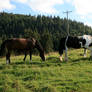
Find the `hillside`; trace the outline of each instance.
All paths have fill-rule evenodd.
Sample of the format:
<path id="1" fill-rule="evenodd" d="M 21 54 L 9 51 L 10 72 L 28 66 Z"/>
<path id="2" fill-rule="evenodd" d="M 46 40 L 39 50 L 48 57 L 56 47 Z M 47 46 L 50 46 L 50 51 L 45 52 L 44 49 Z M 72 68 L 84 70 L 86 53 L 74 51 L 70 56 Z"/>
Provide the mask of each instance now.
<path id="1" fill-rule="evenodd" d="M 67 34 L 66 30 L 67 28 L 67 20 L 65 19 L 61 19 L 59 16 L 55 17 L 50 16 L 46 16 L 42 15 L 44 16 L 38 15 L 38 16 L 26 15 L 15 14 L 2 12 L 1 14 L 0 12 L 0 44 L 1 44 L 3 40 L 8 39 L 6 38 L 19 37 L 17 38 L 22 37 L 27 38 L 31 36 L 34 37 L 41 42 L 41 43 L 45 49 L 46 52 L 57 51 L 58 49 L 59 42 L 60 38 L 66 36 Z M 69 26 L 70 35 L 75 36 L 83 35 L 84 34 L 88 34 L 92 35 L 92 31 L 91 27 L 89 27 L 85 25 L 82 23 L 75 21 L 69 20 L 69 22 L 70 28 Z"/>

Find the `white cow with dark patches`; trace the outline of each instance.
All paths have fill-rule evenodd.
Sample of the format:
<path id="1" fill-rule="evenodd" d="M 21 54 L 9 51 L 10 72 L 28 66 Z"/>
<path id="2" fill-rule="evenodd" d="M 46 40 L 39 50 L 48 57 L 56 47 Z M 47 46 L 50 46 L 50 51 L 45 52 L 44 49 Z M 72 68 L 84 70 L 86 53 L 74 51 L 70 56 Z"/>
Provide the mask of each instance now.
<path id="1" fill-rule="evenodd" d="M 92 46 L 92 36 L 90 35 L 84 35 L 79 38 L 81 38 L 86 40 L 86 42 L 84 46 L 83 46 L 81 42 L 81 47 L 85 48 L 84 49 L 84 57 L 86 57 L 87 49 L 91 51 L 90 55 L 92 58 L 92 47 L 89 46 Z"/>
<path id="2" fill-rule="evenodd" d="M 68 48 L 76 48 L 74 49 L 84 48 L 84 56 L 86 56 L 86 54 L 87 50 L 85 49 L 89 49 L 91 52 L 90 56 L 92 57 L 92 48 L 90 47 L 88 47 L 92 45 L 92 37 L 89 35 L 84 35 L 82 36 L 77 36 L 79 37 L 75 36 L 77 37 L 70 36 L 66 36 L 68 37 L 61 38 L 59 47 L 60 61 L 62 61 L 62 57 L 64 50 L 65 52 L 65 61 L 69 60 L 68 59 L 67 52 Z"/>

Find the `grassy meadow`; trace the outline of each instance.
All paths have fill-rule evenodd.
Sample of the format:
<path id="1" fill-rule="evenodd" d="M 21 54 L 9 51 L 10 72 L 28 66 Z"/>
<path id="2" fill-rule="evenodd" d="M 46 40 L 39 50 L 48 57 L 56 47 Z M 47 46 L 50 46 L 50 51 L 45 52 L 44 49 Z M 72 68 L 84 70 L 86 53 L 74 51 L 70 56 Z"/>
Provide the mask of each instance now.
<path id="1" fill-rule="evenodd" d="M 45 62 L 41 60 L 39 56 L 32 56 L 32 62 L 30 63 L 29 55 L 28 57 L 27 55 L 26 63 L 23 62 L 23 55 L 17 56 L 11 56 L 11 64 L 7 65 L 6 66 L 6 62 L 5 58 L 0 58 L 0 92 L 92 92 L 92 60 L 90 59 L 89 58 L 90 54 L 88 51 L 86 59 L 80 54 L 83 54 L 83 49 L 74 50 L 74 49 L 68 51 L 69 61 L 67 62 L 60 62 L 58 56 L 59 58 L 59 54 L 57 53 L 51 53 L 47 55 L 46 56 L 46 60 Z"/>

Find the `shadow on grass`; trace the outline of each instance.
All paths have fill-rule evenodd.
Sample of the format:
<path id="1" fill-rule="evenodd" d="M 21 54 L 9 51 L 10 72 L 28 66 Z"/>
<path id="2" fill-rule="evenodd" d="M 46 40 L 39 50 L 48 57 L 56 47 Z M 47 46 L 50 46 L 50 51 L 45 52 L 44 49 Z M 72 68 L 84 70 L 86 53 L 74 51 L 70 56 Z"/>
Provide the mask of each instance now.
<path id="1" fill-rule="evenodd" d="M 52 63 L 56 63 L 60 62 L 59 58 L 57 57 L 49 57 L 45 60 L 48 62 Z"/>
<path id="2" fill-rule="evenodd" d="M 4 69 L 3 65 L 0 65 L 0 70 Z"/>
<path id="3" fill-rule="evenodd" d="M 11 63 L 13 64 L 18 64 L 16 65 L 25 64 L 25 62 L 23 61 L 19 62 Z"/>
<path id="4" fill-rule="evenodd" d="M 54 66 L 61 66 L 62 64 L 63 63 L 66 63 L 64 62 L 60 63 L 62 62 L 60 62 L 59 58 L 57 57 L 49 57 L 45 59 L 47 60 L 45 61 L 40 60 L 36 61 L 38 60 L 33 61 L 35 60 L 32 61 L 28 60 L 24 62 L 24 61 L 19 62 L 17 61 L 14 63 L 11 64 L 14 65 L 12 64 L 18 65 L 25 65 L 23 64 L 29 65 L 33 65 L 43 67 L 47 66 L 45 67 Z"/>
<path id="5" fill-rule="evenodd" d="M 46 61 L 38 60 L 32 60 L 34 61 L 27 60 L 24 62 L 23 60 L 19 61 L 18 60 L 15 62 L 11 62 L 10 66 L 11 65 L 31 65 L 29 66 L 33 65 L 42 67 L 47 66 L 47 67 L 52 66 L 62 66 L 60 65 L 68 63 L 64 61 L 62 62 L 60 61 L 58 57 L 48 57 L 47 56 Z M 73 64 L 73 62 L 77 62 L 84 61 L 82 62 L 87 61 L 91 61 L 92 59 L 88 57 L 87 58 L 81 57 L 83 58 L 73 59 L 69 58 L 69 62 L 70 60 Z M 3 66 L 0 66 L 0 69 L 3 69 Z"/>
<path id="6" fill-rule="evenodd" d="M 80 58 L 72 60 L 72 62 L 76 62 L 85 61 L 91 61 L 92 59 L 92 58 L 88 57 L 87 58 L 81 57 L 83 58 Z"/>

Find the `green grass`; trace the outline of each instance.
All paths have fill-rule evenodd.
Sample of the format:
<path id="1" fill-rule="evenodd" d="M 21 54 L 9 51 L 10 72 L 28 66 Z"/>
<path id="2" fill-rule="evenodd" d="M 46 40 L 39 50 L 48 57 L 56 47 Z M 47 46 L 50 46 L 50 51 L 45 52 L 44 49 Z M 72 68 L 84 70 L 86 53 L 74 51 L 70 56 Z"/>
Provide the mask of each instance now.
<path id="1" fill-rule="evenodd" d="M 74 50 L 73 48 L 73 50 L 69 50 L 68 54 L 69 58 L 69 61 L 67 62 L 60 62 L 58 56 L 59 58 L 59 54 L 57 53 L 51 53 L 47 55 L 46 56 L 46 60 L 45 62 L 41 61 L 40 57 L 38 56 L 32 56 L 32 61 L 30 64 L 29 60 L 30 62 L 29 56 L 27 57 L 26 62 L 25 64 L 23 61 L 23 56 L 12 56 L 11 59 L 11 63 L 10 65 L 6 65 L 6 61 L 5 58 L 0 58 L 0 92 L 92 92 L 92 60 L 88 58 L 90 57 L 89 53 L 88 51 L 87 58 L 82 58 L 84 57 L 79 54 L 83 54 L 83 49 Z"/>

